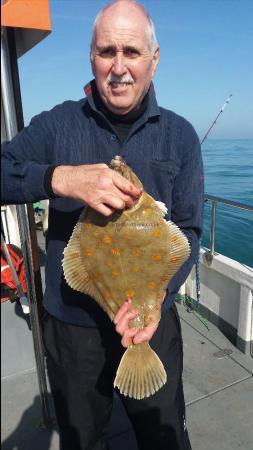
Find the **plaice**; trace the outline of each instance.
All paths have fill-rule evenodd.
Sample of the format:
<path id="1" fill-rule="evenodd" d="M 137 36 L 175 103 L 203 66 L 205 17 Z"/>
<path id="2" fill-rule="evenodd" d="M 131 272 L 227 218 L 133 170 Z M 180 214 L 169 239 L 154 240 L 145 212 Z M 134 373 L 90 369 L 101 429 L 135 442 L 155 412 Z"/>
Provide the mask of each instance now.
<path id="1" fill-rule="evenodd" d="M 89 207 L 85 208 L 64 251 L 63 268 L 66 281 L 74 289 L 89 295 L 98 302 L 112 320 L 127 297 L 131 298 L 133 308 L 139 312 L 138 317 L 131 322 L 130 326 L 142 328 L 160 322 L 161 312 L 161 307 L 169 281 L 189 256 L 190 250 L 188 240 L 176 225 L 165 220 L 166 207 L 161 202 L 157 202 L 144 191 L 135 206 L 120 212 L 116 212 L 107 218 Z M 162 362 L 147 343 L 130 346 L 123 355 L 116 376 L 114 384 L 125 395 L 139 399 L 154 394 L 166 381 L 166 375 Z M 115 156 L 110 166 L 138 187 L 142 187 L 141 182 L 121 157 Z"/>

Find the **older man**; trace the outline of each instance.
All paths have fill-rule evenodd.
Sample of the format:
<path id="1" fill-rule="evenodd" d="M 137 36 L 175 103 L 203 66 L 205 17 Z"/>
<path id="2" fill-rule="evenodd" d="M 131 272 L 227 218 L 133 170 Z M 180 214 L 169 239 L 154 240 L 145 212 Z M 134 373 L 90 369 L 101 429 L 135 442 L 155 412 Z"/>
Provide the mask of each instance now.
<path id="1" fill-rule="evenodd" d="M 46 286 L 44 304 L 47 315 L 44 321 L 44 336 L 49 375 L 60 435 L 61 450 L 105 449 L 107 426 L 112 406 L 114 375 L 124 347 L 148 339 L 164 364 L 169 380 L 156 394 L 144 400 L 122 399 L 135 431 L 140 450 L 154 449 L 189 450 L 190 446 L 185 423 L 185 409 L 182 382 L 182 343 L 179 318 L 174 303 L 176 293 L 188 274 L 197 256 L 202 223 L 202 163 L 198 138 L 191 125 L 181 117 L 157 106 L 152 81 L 158 62 L 159 50 L 152 21 L 142 6 L 130 0 L 119 0 L 106 6 L 96 17 L 91 45 L 91 63 L 95 79 L 85 87 L 86 98 L 76 102 L 68 101 L 38 116 L 10 142 L 4 144 L 2 160 L 4 165 L 3 201 L 11 203 L 33 202 L 43 198 L 50 198 L 50 208 L 47 246 Z M 107 166 L 115 154 L 120 154 L 134 170 L 147 190 L 155 199 L 163 201 L 168 209 L 168 216 L 186 233 L 191 245 L 191 256 L 169 285 L 158 329 L 148 328 L 134 334 L 127 324 L 136 314 L 127 302 L 120 308 L 113 325 L 93 300 L 70 289 L 64 280 L 61 265 L 62 253 L 85 203 L 108 217 L 114 210 L 132 206 L 141 194 L 137 188 Z"/>

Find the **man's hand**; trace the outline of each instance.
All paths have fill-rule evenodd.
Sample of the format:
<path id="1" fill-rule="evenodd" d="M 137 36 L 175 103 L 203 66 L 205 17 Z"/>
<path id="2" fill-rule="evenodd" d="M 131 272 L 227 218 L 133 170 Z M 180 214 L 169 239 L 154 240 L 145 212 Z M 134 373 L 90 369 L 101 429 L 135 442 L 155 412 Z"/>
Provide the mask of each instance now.
<path id="1" fill-rule="evenodd" d="M 91 165 L 67 166 L 59 166 L 54 169 L 52 180 L 52 189 L 55 194 L 61 197 L 68 197 L 85 203 L 102 214 L 108 216 L 113 213 L 115 209 L 123 209 L 126 207 L 132 207 L 137 201 L 141 194 L 141 190 L 137 188 L 130 182 L 123 177 L 118 173 L 111 169 L 105 164 L 95 164 Z"/>
<path id="2" fill-rule="evenodd" d="M 132 310 L 130 312 L 131 303 L 131 299 L 127 299 L 121 307 L 114 318 L 114 322 L 116 330 L 122 337 L 121 343 L 123 347 L 127 347 L 133 344 L 137 344 L 150 341 L 150 340 L 157 329 L 158 323 L 154 325 L 146 327 L 142 329 L 134 328 L 129 328 L 129 321 L 137 317 L 139 312 Z"/>

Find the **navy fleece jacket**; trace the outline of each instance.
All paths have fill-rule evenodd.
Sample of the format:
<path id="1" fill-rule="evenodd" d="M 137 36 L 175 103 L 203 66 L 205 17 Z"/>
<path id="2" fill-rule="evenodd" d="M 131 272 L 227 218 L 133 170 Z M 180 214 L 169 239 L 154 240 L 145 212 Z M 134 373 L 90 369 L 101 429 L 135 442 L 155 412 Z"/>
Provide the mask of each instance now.
<path id="1" fill-rule="evenodd" d="M 56 164 L 70 165 L 102 163 L 109 164 L 114 155 L 121 155 L 141 180 L 146 191 L 156 199 L 165 203 L 168 209 L 167 220 L 171 220 L 178 225 L 188 238 L 191 248 L 191 255 L 169 284 L 167 297 L 163 305 L 165 311 L 169 308 L 176 294 L 188 275 L 197 257 L 202 226 L 203 198 L 203 168 L 199 140 L 192 126 L 185 119 L 166 109 L 158 107 L 152 85 L 148 93 L 148 102 L 146 111 L 132 126 L 126 141 L 122 144 L 117 134 L 106 117 L 96 107 L 93 96 L 91 83 L 86 90 L 86 98 L 76 101 L 67 101 L 49 111 L 44 112 L 33 118 L 29 126 L 23 129 L 13 140 L 2 145 L 2 204 L 12 204 L 35 202 L 48 197 L 44 187 L 44 176 L 49 166 Z M 63 198 L 54 198 L 50 200 L 49 219 L 49 227 L 47 237 L 47 259 L 45 272 L 46 282 L 44 305 L 46 310 L 60 320 L 82 326 L 95 326 L 108 320 L 105 314 L 94 300 L 85 295 L 77 293 L 67 286 L 63 276 L 61 261 L 63 256 L 63 251 L 84 206 L 74 200 Z"/>

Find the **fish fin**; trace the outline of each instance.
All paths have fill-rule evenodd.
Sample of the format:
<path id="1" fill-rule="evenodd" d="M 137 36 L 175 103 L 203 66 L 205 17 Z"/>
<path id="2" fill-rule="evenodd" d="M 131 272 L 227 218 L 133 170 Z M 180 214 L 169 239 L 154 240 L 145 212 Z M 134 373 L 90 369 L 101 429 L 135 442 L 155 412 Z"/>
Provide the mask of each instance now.
<path id="1" fill-rule="evenodd" d="M 71 288 L 75 290 L 88 295 L 97 301 L 101 307 L 102 307 L 112 320 L 115 316 L 115 312 L 110 308 L 109 304 L 105 303 L 101 294 L 93 282 L 86 269 L 83 261 L 81 255 L 80 243 L 81 235 L 82 223 L 78 222 L 73 231 L 66 248 L 64 250 L 64 256 L 62 262 L 64 276 L 67 283 Z"/>
<path id="2" fill-rule="evenodd" d="M 80 243 L 81 233 L 81 223 L 78 222 L 74 229 L 72 234 L 66 247 L 64 250 L 64 257 L 62 261 L 63 270 L 64 276 L 69 286 L 73 289 L 83 293 L 89 294 L 93 287 L 89 276 L 85 268 L 81 255 Z"/>
<path id="3" fill-rule="evenodd" d="M 114 382 L 114 387 L 117 387 L 122 394 L 131 398 L 140 399 L 146 398 L 152 395 L 160 389 L 167 382 L 167 376 L 163 365 L 157 354 L 153 351 L 148 343 L 143 343 L 141 344 L 131 345 L 125 352 L 120 362 Z"/>
<path id="4" fill-rule="evenodd" d="M 166 206 L 163 202 L 159 201 L 155 201 L 155 202 L 161 211 L 163 216 L 165 216 L 167 214 L 168 210 Z"/>
<path id="5" fill-rule="evenodd" d="M 165 222 L 169 228 L 170 232 L 169 237 L 169 245 L 171 249 L 169 257 L 168 266 L 168 271 L 167 273 L 169 277 L 169 281 L 179 269 L 188 258 L 191 251 L 189 242 L 187 238 L 184 234 L 179 227 L 170 221 Z"/>

